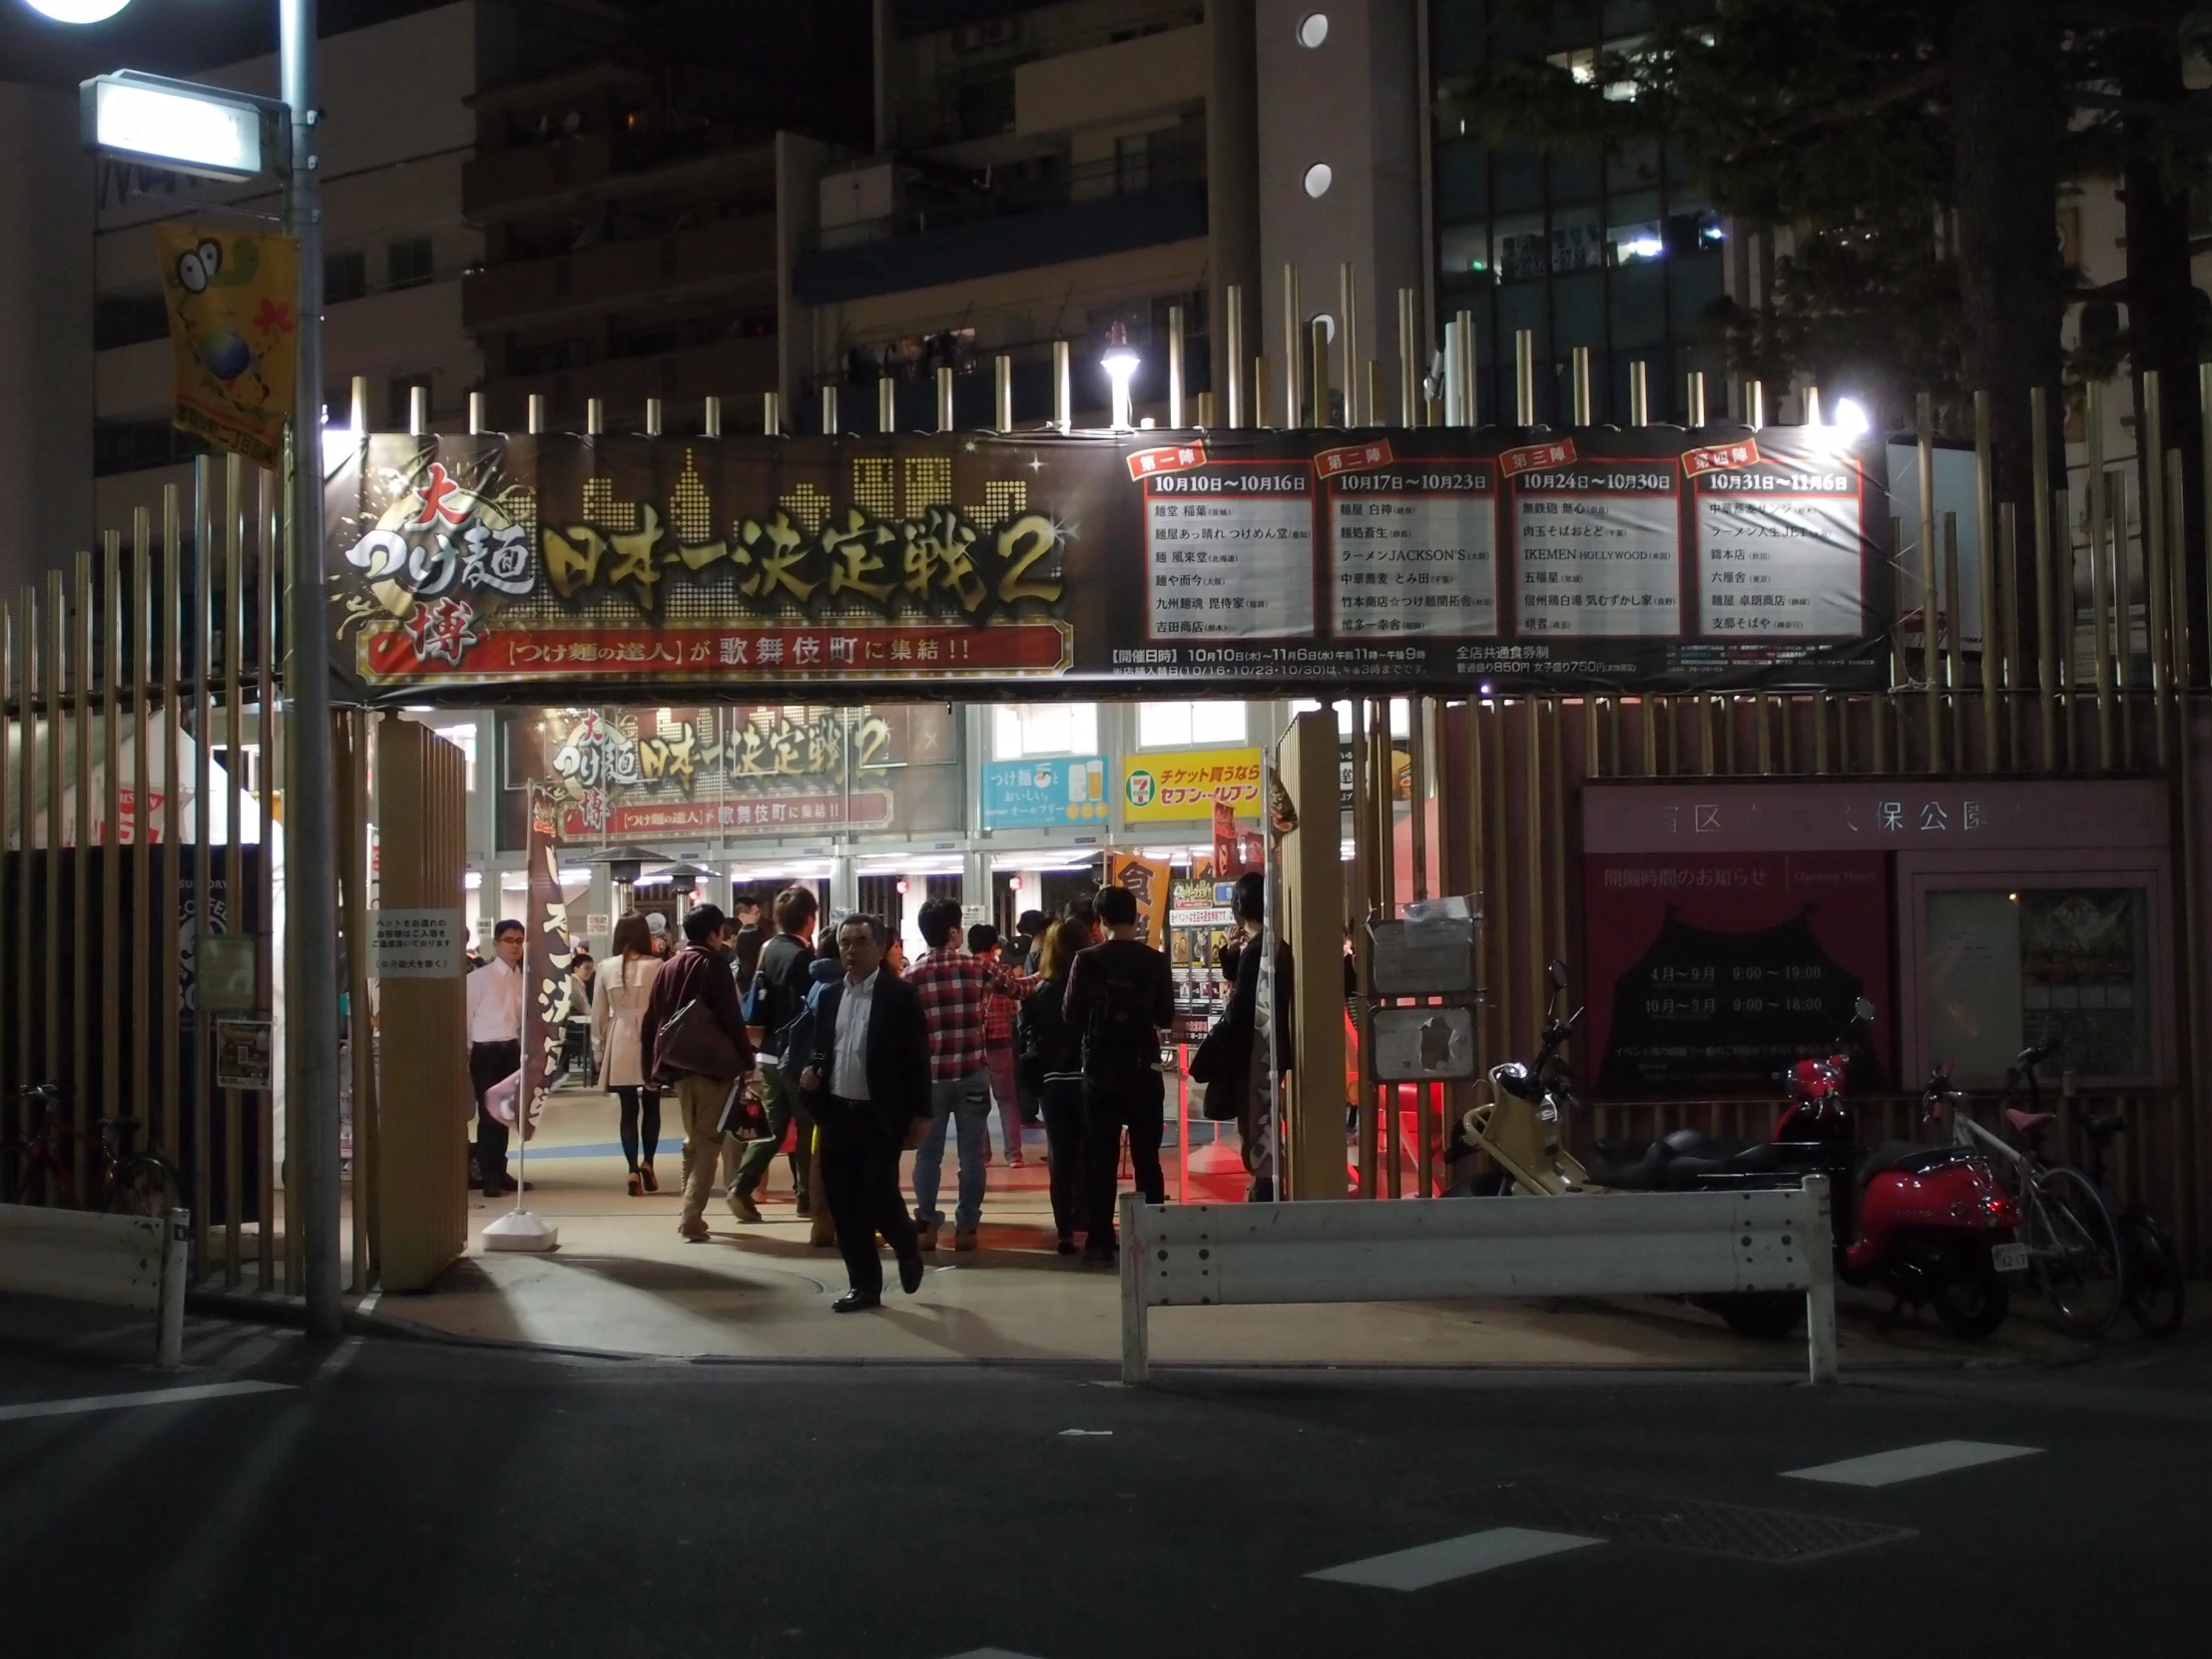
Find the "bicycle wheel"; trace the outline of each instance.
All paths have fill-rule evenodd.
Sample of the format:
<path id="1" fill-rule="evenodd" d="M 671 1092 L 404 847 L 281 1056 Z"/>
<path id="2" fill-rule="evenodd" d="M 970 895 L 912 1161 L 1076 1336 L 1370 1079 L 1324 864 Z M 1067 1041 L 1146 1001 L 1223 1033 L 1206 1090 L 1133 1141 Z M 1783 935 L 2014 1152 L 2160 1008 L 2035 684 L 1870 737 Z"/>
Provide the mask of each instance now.
<path id="1" fill-rule="evenodd" d="M 162 1217 L 179 1205 L 181 1187 L 175 1172 L 158 1156 L 142 1154 L 119 1160 L 115 1169 L 114 1183 L 108 1195 L 107 1209 L 109 1214 Z"/>
<path id="2" fill-rule="evenodd" d="M 2126 1301 L 2130 1314 L 2144 1334 L 2161 1338 L 2172 1336 L 2180 1327 L 2184 1313 L 2184 1276 L 2175 1250 L 2161 1227 L 2147 1216 L 2137 1212 L 2122 1219 L 2121 1228 L 2126 1251 Z"/>
<path id="3" fill-rule="evenodd" d="M 2048 1232 L 2038 1266 L 2044 1291 L 2063 1326 L 2082 1336 L 2102 1335 L 2116 1320 L 2126 1300 L 2125 1257 L 2116 1222 L 2105 1199 L 2081 1172 L 2069 1166 L 2051 1166 L 2038 1172 L 2039 1209 Z"/>

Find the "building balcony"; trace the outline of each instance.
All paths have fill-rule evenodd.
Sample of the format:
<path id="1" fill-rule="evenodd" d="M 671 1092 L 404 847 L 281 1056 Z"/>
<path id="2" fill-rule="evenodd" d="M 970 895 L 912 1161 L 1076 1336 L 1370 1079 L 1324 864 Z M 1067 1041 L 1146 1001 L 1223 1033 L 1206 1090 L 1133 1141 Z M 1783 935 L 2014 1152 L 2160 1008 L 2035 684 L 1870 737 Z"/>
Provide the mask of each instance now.
<path id="1" fill-rule="evenodd" d="M 524 326 L 613 306 L 645 295 L 660 300 L 690 297 L 753 281 L 766 286 L 774 280 L 777 223 L 772 215 L 726 219 L 660 237 L 593 247 L 557 257 L 492 267 L 464 278 L 461 313 L 468 330 Z"/>
<path id="2" fill-rule="evenodd" d="M 691 183 L 736 176 L 755 176 L 763 185 L 774 180 L 774 145 L 727 127 L 698 127 L 675 133 L 588 132 L 547 142 L 491 151 L 468 160 L 462 172 L 463 214 L 478 224 L 545 211 L 573 198 L 623 197 Z"/>
<path id="3" fill-rule="evenodd" d="M 1193 179 L 1089 198 L 1080 197 L 957 222 L 926 229 L 927 218 L 918 218 L 913 232 L 893 235 L 890 223 L 877 226 L 873 239 L 815 251 L 799 259 L 794 276 L 795 294 L 804 303 L 821 305 L 974 279 L 1205 237 L 1208 233 L 1207 194 L 1204 179 Z"/>
<path id="4" fill-rule="evenodd" d="M 1024 63 L 1015 70 L 1015 132 L 1026 137 L 1063 135 L 1088 129 L 1108 129 L 1204 106 L 1210 78 L 1211 45 L 1208 28 L 1197 26 L 1171 30 Z"/>

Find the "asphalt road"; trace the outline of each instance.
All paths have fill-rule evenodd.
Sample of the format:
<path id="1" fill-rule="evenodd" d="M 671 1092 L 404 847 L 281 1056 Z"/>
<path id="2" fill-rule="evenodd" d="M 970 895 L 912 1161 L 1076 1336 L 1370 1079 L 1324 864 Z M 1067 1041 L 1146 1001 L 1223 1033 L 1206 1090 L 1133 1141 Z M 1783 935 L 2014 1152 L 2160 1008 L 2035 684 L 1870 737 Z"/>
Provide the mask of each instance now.
<path id="1" fill-rule="evenodd" d="M 602 1361 L 371 1339 L 320 1351 L 290 1333 L 195 1322 L 185 1376 L 145 1369 L 146 1324 L 0 1301 L 0 1653 L 32 1656 L 718 1655 L 811 1659 L 1095 1659 L 1451 1653 L 1487 1656 L 2202 1655 L 2212 1458 L 2212 1371 L 2204 1336 L 2064 1370 L 1872 1378 L 1831 1389 L 1743 1379 L 1320 1372 L 1182 1374 L 1135 1392 L 1082 1370 L 788 1367 Z M 205 1392 L 146 1404 L 118 1397 L 182 1387 Z"/>

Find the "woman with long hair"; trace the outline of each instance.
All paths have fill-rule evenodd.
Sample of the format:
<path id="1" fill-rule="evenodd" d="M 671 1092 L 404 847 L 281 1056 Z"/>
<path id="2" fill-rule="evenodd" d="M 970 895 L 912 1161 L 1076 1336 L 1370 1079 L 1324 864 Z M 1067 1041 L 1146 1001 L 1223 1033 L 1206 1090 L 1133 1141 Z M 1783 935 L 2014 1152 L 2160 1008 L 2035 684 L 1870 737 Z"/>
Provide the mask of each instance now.
<path id="1" fill-rule="evenodd" d="M 1040 984 L 1023 1000 L 1017 1018 L 1016 1041 L 1017 1066 L 1039 1095 L 1047 1140 L 1048 1187 L 1059 1255 L 1076 1254 L 1075 1230 L 1083 1215 L 1084 1116 L 1081 1033 L 1067 1023 L 1062 1010 L 1075 954 L 1094 942 L 1087 922 L 1070 917 L 1045 930 L 1039 956 Z"/>
<path id="2" fill-rule="evenodd" d="M 592 1004 L 593 1033 L 600 1057 L 599 1085 L 616 1095 L 620 1103 L 620 1137 L 628 1167 L 628 1191 L 632 1197 L 660 1190 L 653 1166 L 660 1136 L 660 1091 L 645 1074 L 641 1045 L 641 1025 L 662 960 L 654 954 L 654 939 L 645 916 L 630 913 L 618 921 L 613 936 L 614 960 L 598 974 L 599 990 Z"/>

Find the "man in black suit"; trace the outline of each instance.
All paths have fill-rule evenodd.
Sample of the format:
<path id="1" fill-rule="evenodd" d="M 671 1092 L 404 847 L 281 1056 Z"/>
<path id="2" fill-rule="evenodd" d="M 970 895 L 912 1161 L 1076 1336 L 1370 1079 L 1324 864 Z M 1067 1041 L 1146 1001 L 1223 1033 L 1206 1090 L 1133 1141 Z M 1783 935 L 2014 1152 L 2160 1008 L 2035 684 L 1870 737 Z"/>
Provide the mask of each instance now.
<path id="1" fill-rule="evenodd" d="M 880 1307 L 882 1274 L 874 1239 L 879 1231 L 898 1259 L 901 1287 L 911 1295 L 923 1279 L 917 1234 L 899 1195 L 899 1158 L 912 1120 L 931 1116 L 926 1021 L 915 989 L 881 968 L 889 934 L 882 919 L 857 913 L 841 923 L 836 940 L 845 975 L 824 990 L 818 1013 L 813 1057 L 800 1082 L 815 1101 L 825 1160 L 820 1172 L 851 1288 L 831 1305 L 834 1312 L 849 1313 Z"/>

